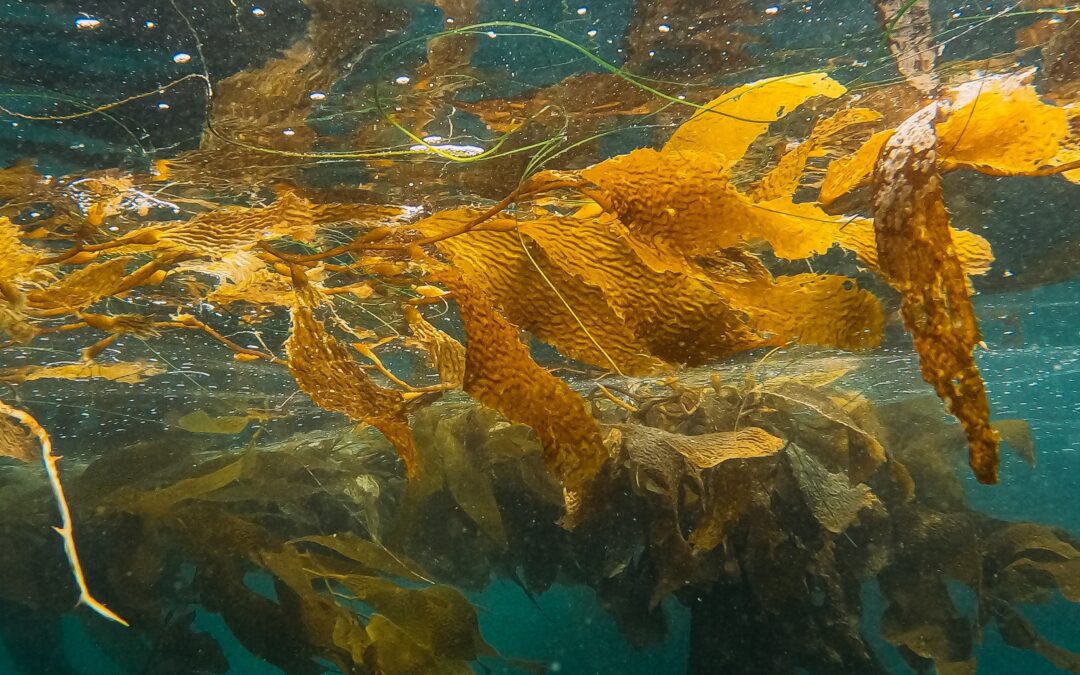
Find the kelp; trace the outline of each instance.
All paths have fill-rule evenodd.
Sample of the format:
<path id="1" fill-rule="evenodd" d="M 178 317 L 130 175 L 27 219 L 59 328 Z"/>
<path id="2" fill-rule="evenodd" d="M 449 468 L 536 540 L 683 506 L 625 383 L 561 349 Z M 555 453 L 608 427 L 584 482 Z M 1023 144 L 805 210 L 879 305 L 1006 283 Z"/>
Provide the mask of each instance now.
<path id="1" fill-rule="evenodd" d="M 972 470 L 982 483 L 998 482 L 998 434 L 990 427 L 988 402 L 984 384 L 974 360 L 973 351 L 982 339 L 971 302 L 967 278 L 953 250 L 938 169 L 937 151 L 938 141 L 934 123 L 938 113 L 937 104 L 931 104 L 906 121 L 885 145 L 875 171 L 875 230 L 881 268 L 887 279 L 904 296 L 901 308 L 906 328 L 912 332 L 923 375 L 963 425 L 968 438 Z"/>
<path id="2" fill-rule="evenodd" d="M 990 75 L 948 88 L 938 106 L 939 112 L 934 121 L 937 138 L 937 160 L 943 171 L 965 168 L 992 175 L 1009 176 L 1025 175 L 1042 176 L 1060 173 L 1072 181 L 1080 161 L 1080 153 L 1075 121 L 1075 105 L 1054 105 L 1043 101 L 1032 82 L 1035 72 L 1029 69 L 1014 73 Z M 839 159 L 829 166 L 822 188 L 821 201 L 828 204 L 870 178 L 877 157 L 894 130 L 884 130 L 876 133 L 852 155 Z"/>
<path id="3" fill-rule="evenodd" d="M 429 41 L 392 96 L 378 80 L 360 95 L 351 89 L 377 32 L 407 25 L 401 9 L 313 0 L 305 35 L 263 65 L 216 81 L 200 148 L 155 161 L 149 174 L 110 170 L 46 181 L 25 162 L 0 173 L 0 331 L 16 358 L 0 379 L 18 397 L 38 380 L 105 380 L 127 385 L 199 378 L 221 361 L 245 394 L 178 403 L 165 414 L 160 438 L 101 444 L 70 486 L 92 586 L 140 632 L 106 641 L 106 650 L 151 673 L 188 649 L 202 649 L 201 670 L 221 670 L 221 647 L 192 623 L 191 606 L 216 614 L 245 648 L 286 672 L 465 673 L 499 655 L 484 641 L 468 594 L 503 576 L 532 596 L 558 583 L 588 585 L 633 643 L 653 643 L 665 634 L 665 603 L 682 602 L 693 614 L 691 672 L 885 672 L 866 634 L 860 590 L 874 580 L 887 606 L 880 632 L 916 670 L 971 671 L 978 637 L 993 623 L 1007 642 L 1075 671 L 1076 656 L 1040 636 L 1021 605 L 1060 597 L 1078 603 L 1078 546 L 1069 533 L 1036 524 L 998 521 L 969 508 L 952 464 L 964 440 L 924 401 L 884 406 L 847 379 L 864 362 L 833 358 L 777 373 L 760 348 L 868 350 L 896 342 L 887 330 L 896 301 L 928 381 L 963 425 L 977 479 L 996 480 L 998 434 L 1033 463 L 1031 435 L 1023 420 L 991 420 L 972 350 L 980 342 L 967 276 L 987 273 L 994 258 L 986 238 L 950 226 L 939 173 L 962 168 L 997 175 L 1072 175 L 1077 161 L 1075 105 L 1043 102 L 1029 72 L 983 74 L 937 87 L 923 3 L 882 4 L 900 73 L 933 103 L 919 111 L 887 109 L 822 72 L 798 73 L 721 88 L 711 80 L 693 91 L 633 76 L 693 48 L 710 76 L 743 60 L 742 4 L 700 12 L 681 2 L 637 3 L 626 38 L 629 69 L 582 75 L 507 98 L 473 96 L 473 52 L 501 23 L 447 32 Z M 54 578 L 60 552 L 44 541 L 51 512 L 29 465 L 38 448 L 24 427 L 0 420 L 0 455 L 5 456 L 1 597 L 54 619 L 88 589 Z M 654 114 L 660 143 L 606 158 L 598 136 Z M 366 159 L 364 186 L 324 174 L 325 163 Z M 473 2 L 437 2 L 446 19 L 473 21 Z M 972 616 L 949 593 L 956 582 L 971 590 L 979 610 Z M 78 362 L 54 359 L 58 335 L 73 336 Z M 47 202 L 56 216 L 30 219 L 18 200 Z M 839 214 L 832 204 L 872 181 L 873 205 L 847 197 Z M 480 141 L 454 129 L 482 124 L 501 135 Z M 442 194 L 448 186 L 476 186 L 475 194 Z M 452 149 L 462 136 L 489 148 Z M 388 65 L 375 59 L 372 78 L 385 80 Z M 756 360 L 735 376 L 727 361 Z"/>

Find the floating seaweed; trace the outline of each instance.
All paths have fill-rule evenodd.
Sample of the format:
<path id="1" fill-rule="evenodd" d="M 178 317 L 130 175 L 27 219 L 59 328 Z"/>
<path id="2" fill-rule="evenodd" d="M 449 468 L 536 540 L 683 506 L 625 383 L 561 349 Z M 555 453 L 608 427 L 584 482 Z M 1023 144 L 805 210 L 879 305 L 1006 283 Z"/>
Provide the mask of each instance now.
<path id="1" fill-rule="evenodd" d="M 1040 635 L 1023 606 L 1059 598 L 1080 603 L 1080 543 L 1066 531 L 1038 523 L 1001 521 L 969 506 L 957 463 L 964 445 L 977 480 L 997 482 L 1001 439 L 1034 466 L 1034 443 L 1024 420 L 993 418 L 974 350 L 982 342 L 969 278 L 989 273 L 994 257 L 985 234 L 951 225 L 943 174 L 953 171 L 1077 181 L 1080 141 L 1066 57 L 1050 73 L 1057 98 L 1044 101 L 1031 70 L 938 75 L 927 3 L 878 3 L 899 73 L 928 102 L 886 109 L 836 73 L 800 72 L 726 86 L 715 80 L 748 59 L 743 2 L 703 12 L 685 2 L 636 3 L 625 37 L 629 66 L 620 69 L 555 32 L 512 22 L 482 22 L 475 2 L 436 2 L 449 30 L 379 46 L 377 37 L 407 27 L 406 9 L 311 0 L 305 34 L 263 65 L 205 82 L 211 94 L 200 144 L 143 166 L 47 179 L 25 161 L 0 173 L 0 359 L 0 463 L 0 597 L 44 634 L 77 602 L 131 630 L 80 617 L 125 672 L 226 672 L 221 635 L 203 630 L 196 615 L 211 611 L 249 652 L 288 673 L 460 674 L 479 666 L 537 670 L 486 642 L 472 594 L 505 577 L 533 599 L 556 584 L 587 586 L 634 645 L 660 642 L 673 603 L 690 608 L 690 672 L 888 672 L 873 642 L 883 638 L 917 672 L 975 672 L 979 639 L 992 625 L 1010 646 L 1032 651 L 1061 669 L 1080 673 L 1080 656 Z M 157 392 L 184 378 L 207 395 L 171 398 L 152 437 L 85 444 L 76 432 L 55 436 L 76 447 L 62 483 L 47 428 L 71 426 L 45 410 L 38 387 L 63 379 L 89 419 L 99 414 L 96 391 Z M 483 39 L 539 36 L 599 68 L 506 97 L 475 97 Z M 912 356 L 940 399 L 882 396 L 857 378 L 880 378 L 868 356 L 885 343 Z M 678 120 L 660 144 L 600 153 L 599 137 L 649 117 Z M 660 64 L 689 49 L 682 65 L 710 81 L 688 98 L 675 84 L 636 76 L 657 50 Z M 869 635 L 862 592 L 873 581 L 885 608 L 877 635 Z M 321 173 L 329 163 L 364 161 L 370 185 Z M 369 81 L 357 87 L 359 52 L 379 48 Z M 386 92 L 387 64 L 409 69 Z M 47 532 L 58 507 L 63 550 Z M 495 140 L 452 131 L 457 126 L 494 131 Z M 212 365 L 226 386 L 200 384 Z M 957 584 L 973 599 L 974 610 L 956 599 Z M 53 215 L 28 217 L 31 202 Z M 41 455 L 49 481 L 33 471 Z"/>

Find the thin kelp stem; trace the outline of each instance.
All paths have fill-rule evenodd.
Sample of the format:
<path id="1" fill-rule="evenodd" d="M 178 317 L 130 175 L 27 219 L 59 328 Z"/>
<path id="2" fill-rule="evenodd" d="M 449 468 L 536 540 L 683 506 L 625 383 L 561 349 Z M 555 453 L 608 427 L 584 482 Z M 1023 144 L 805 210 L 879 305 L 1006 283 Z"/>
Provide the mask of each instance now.
<path id="1" fill-rule="evenodd" d="M 79 603 L 86 606 L 103 617 L 129 627 L 129 623 L 112 611 L 94 597 L 88 588 L 75 544 L 71 514 L 58 471 L 59 456 L 53 454 L 51 439 L 47 432 L 32 415 L 22 410 L 13 408 L 0 400 L 0 412 L 14 419 L 26 427 L 37 439 L 40 445 L 43 462 L 61 518 L 61 525 L 54 528 L 63 540 L 65 552 L 76 585 L 79 591 Z"/>

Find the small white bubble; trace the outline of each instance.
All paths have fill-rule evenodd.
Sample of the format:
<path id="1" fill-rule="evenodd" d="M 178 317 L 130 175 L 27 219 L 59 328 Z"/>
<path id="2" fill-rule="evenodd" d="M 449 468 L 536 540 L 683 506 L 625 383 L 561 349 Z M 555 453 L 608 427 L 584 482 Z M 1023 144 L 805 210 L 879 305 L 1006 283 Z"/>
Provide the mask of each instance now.
<path id="1" fill-rule="evenodd" d="M 254 7 L 251 11 L 252 14 L 257 17 L 261 17 L 265 16 L 265 12 L 262 8 L 258 7 Z"/>
<path id="2" fill-rule="evenodd" d="M 405 75 L 402 75 L 395 78 L 395 83 L 402 85 L 408 84 L 411 80 L 411 78 Z"/>
<path id="3" fill-rule="evenodd" d="M 311 100 L 320 101 L 326 99 L 326 94 L 322 92 L 312 92 L 308 95 Z"/>
<path id="4" fill-rule="evenodd" d="M 91 17 L 79 17 L 74 22 L 75 27 L 80 30 L 94 30 L 100 27 L 102 23 L 99 19 Z"/>
<path id="5" fill-rule="evenodd" d="M 577 15 L 581 16 L 585 15 L 588 11 L 586 7 L 579 7 L 576 11 Z"/>
<path id="6" fill-rule="evenodd" d="M 658 27 L 659 32 L 666 33 L 671 31 L 671 26 L 667 24 L 660 24 Z"/>
<path id="7" fill-rule="evenodd" d="M 189 62 L 192 58 L 190 54 L 182 52 L 179 52 L 173 55 L 172 60 L 176 63 L 181 64 Z"/>
<path id="8" fill-rule="evenodd" d="M 770 15 L 776 15 L 779 11 L 779 7 L 774 5 L 775 6 L 770 6 L 765 9 L 765 14 Z"/>
<path id="9" fill-rule="evenodd" d="M 587 36 L 591 38 L 595 38 L 598 33 L 597 29 L 589 29 L 586 33 Z"/>

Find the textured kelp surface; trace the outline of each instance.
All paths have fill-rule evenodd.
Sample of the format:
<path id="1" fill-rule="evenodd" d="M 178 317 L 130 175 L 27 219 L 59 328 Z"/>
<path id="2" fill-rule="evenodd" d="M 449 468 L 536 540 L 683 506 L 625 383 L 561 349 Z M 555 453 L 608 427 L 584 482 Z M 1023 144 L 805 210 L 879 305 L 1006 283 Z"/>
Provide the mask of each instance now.
<path id="1" fill-rule="evenodd" d="M 5 94 L 2 111 L 18 128 L 122 120 L 125 108 L 175 94 L 202 115 L 197 139 L 105 168 L 55 172 L 48 161 L 23 157 L 0 170 L 0 591 L 3 639 L 31 672 L 38 655 L 19 647 L 19 630 L 47 634 L 71 611 L 123 672 L 226 672 L 233 642 L 282 671 L 410 675 L 548 669 L 488 644 L 472 594 L 504 577 L 533 599 L 557 585 L 588 587 L 633 647 L 663 642 L 672 604 L 690 608 L 690 672 L 888 672 L 884 643 L 915 672 L 976 672 L 978 645 L 989 631 L 1065 671 L 1080 672 L 1080 656 L 1040 635 L 1028 605 L 1080 601 L 1080 541 L 1063 528 L 994 518 L 969 505 L 963 481 L 998 482 L 1001 446 L 1036 464 L 1029 423 L 994 413 L 978 363 L 983 338 L 972 294 L 993 267 L 998 231 L 966 214 L 949 176 L 1025 177 L 1064 192 L 1080 179 L 1080 121 L 1069 52 L 1072 10 L 1050 6 L 976 19 L 971 30 L 992 30 L 1003 17 L 1046 34 L 1060 52 L 1033 49 L 1021 30 L 1011 51 L 941 63 L 931 3 L 877 3 L 873 66 L 791 59 L 802 67 L 751 70 L 757 25 L 781 11 L 734 1 L 709 10 L 690 2 L 635 3 L 618 54 L 531 23 L 484 20 L 482 5 L 467 1 L 434 3 L 443 31 L 423 27 L 424 10 L 404 5 L 307 0 L 291 41 L 261 60 L 219 73 L 200 19 L 176 4 L 165 8 L 193 46 L 171 59 L 193 69 L 155 87 L 91 104 L 51 94 Z M 581 66 L 536 83 L 493 67 L 491 45 L 540 44 Z M 864 590 L 874 585 L 884 606 L 880 625 L 868 625 Z M 74 30 L 99 31 L 102 20 L 84 15 Z M 915 361 L 926 387 L 903 378 Z M 1068 277 L 1076 266 L 1065 258 L 1053 274 Z"/>

